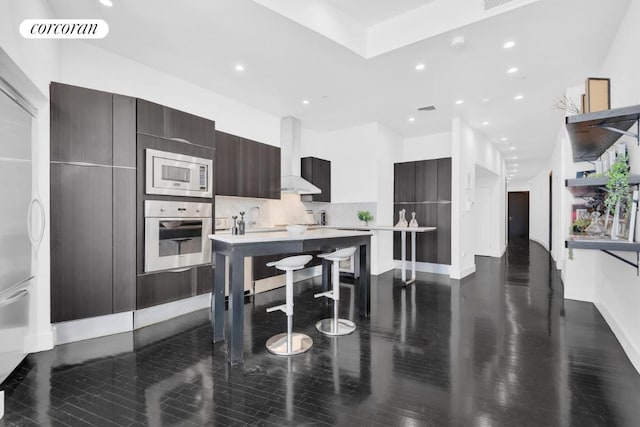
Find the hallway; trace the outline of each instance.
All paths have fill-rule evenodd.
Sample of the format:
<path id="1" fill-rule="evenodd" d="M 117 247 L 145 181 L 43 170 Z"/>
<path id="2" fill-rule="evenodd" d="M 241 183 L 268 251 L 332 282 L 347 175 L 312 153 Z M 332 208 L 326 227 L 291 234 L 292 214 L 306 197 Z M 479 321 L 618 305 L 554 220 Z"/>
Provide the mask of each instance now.
<path id="1" fill-rule="evenodd" d="M 247 299 L 245 321 L 245 365 L 238 367 L 227 366 L 224 346 L 212 346 L 207 310 L 131 333 L 60 346 L 52 351 L 29 356 L 8 381 L 6 415 L 0 426 L 27 425 L 226 425 L 535 426 L 639 425 L 640 421 L 640 378 L 600 314 L 592 304 L 563 300 L 562 282 L 547 252 L 535 242 L 513 240 L 503 259 L 477 257 L 477 273 L 459 282 L 431 274 L 419 274 L 417 284 L 403 289 L 398 270 L 373 278 L 370 319 L 355 319 L 358 329 L 354 334 L 336 339 L 318 335 L 313 324 L 329 313 L 325 302 L 312 299 L 320 284 L 317 279 L 296 285 L 295 328 L 312 336 L 315 346 L 306 354 L 284 359 L 268 354 L 263 343 L 286 326 L 282 315 L 265 313 L 265 308 L 284 298 L 284 288 Z M 351 294 L 347 286 L 342 288 L 341 317 L 350 316 Z"/>

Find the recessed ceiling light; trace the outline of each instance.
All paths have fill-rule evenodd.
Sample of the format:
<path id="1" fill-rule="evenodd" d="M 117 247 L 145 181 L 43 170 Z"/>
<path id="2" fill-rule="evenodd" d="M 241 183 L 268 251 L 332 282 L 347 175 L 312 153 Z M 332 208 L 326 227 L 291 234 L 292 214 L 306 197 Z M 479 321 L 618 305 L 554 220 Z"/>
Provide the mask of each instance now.
<path id="1" fill-rule="evenodd" d="M 481 123 L 483 124 L 481 125 L 485 126 L 489 125 L 489 122 L 487 121 L 485 121 Z"/>
<path id="2" fill-rule="evenodd" d="M 505 43 L 504 42 L 503 48 L 505 49 L 509 49 L 514 47 L 516 43 L 513 41 L 509 41 Z"/>
<path id="3" fill-rule="evenodd" d="M 243 72 L 245 69 L 245 68 L 242 64 L 238 64 L 235 66 L 235 70 L 239 72 Z"/>
<path id="4" fill-rule="evenodd" d="M 103 5 L 107 7 L 111 7 L 113 6 L 113 2 L 110 0 L 99 0 L 99 2 Z"/>
<path id="5" fill-rule="evenodd" d="M 311 104 L 309 103 L 311 102 L 307 99 L 303 99 L 305 100 L 302 100 L 302 104 L 307 105 Z"/>
<path id="6" fill-rule="evenodd" d="M 505 137 L 501 138 L 502 143 L 503 142 L 505 142 L 509 139 L 506 137 Z"/>
<path id="7" fill-rule="evenodd" d="M 522 100 L 524 98 L 523 95 L 517 95 L 513 98 L 516 100 Z"/>
<path id="8" fill-rule="evenodd" d="M 425 69 L 425 64 L 421 63 L 415 66 L 415 70 L 417 71 L 421 71 Z"/>
<path id="9" fill-rule="evenodd" d="M 481 101 L 482 104 L 487 104 L 491 102 L 491 99 L 489 98 L 483 98 Z"/>
<path id="10" fill-rule="evenodd" d="M 516 73 L 518 70 L 518 68 L 516 67 L 512 67 L 510 68 L 506 71 L 510 74 Z"/>
<path id="11" fill-rule="evenodd" d="M 415 121 L 415 117 L 409 117 L 408 121 L 410 122 L 414 122 Z"/>
<path id="12" fill-rule="evenodd" d="M 514 146 L 510 147 L 510 150 L 515 150 L 516 148 L 517 147 L 512 147 Z"/>
<path id="13" fill-rule="evenodd" d="M 519 158 L 516 156 L 514 156 L 510 159 L 512 160 L 516 160 Z"/>
<path id="14" fill-rule="evenodd" d="M 516 167 L 520 165 L 516 163 L 511 166 Z"/>
<path id="15" fill-rule="evenodd" d="M 461 99 L 454 102 L 456 103 L 454 104 L 458 105 L 462 105 L 464 102 L 465 101 Z"/>

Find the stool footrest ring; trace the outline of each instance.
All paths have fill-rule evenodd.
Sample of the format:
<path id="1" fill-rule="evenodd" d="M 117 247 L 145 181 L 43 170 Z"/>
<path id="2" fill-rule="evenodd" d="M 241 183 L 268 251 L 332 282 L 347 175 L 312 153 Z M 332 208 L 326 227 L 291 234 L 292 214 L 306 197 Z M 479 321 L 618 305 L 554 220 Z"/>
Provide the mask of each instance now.
<path id="1" fill-rule="evenodd" d="M 286 315 L 287 311 L 287 304 L 284 304 L 280 305 L 272 307 L 266 309 L 266 312 L 270 313 L 271 312 L 280 310 L 284 312 Z"/>
<path id="2" fill-rule="evenodd" d="M 333 291 L 325 291 L 327 292 L 323 292 L 314 294 L 314 298 L 325 297 L 332 299 L 334 299 L 333 295 Z"/>

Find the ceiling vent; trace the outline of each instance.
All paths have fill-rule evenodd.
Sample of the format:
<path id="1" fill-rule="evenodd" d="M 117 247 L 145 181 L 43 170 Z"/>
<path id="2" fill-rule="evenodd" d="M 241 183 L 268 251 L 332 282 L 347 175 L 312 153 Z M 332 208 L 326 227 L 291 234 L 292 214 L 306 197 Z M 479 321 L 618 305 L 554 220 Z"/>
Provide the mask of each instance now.
<path id="1" fill-rule="evenodd" d="M 484 4 L 484 7 L 485 11 L 488 10 L 501 6 L 505 5 L 505 4 L 513 2 L 515 0 L 483 0 Z"/>
<path id="2" fill-rule="evenodd" d="M 436 107 L 433 105 L 428 105 L 430 106 L 426 106 L 418 108 L 418 111 L 432 111 L 436 110 Z"/>

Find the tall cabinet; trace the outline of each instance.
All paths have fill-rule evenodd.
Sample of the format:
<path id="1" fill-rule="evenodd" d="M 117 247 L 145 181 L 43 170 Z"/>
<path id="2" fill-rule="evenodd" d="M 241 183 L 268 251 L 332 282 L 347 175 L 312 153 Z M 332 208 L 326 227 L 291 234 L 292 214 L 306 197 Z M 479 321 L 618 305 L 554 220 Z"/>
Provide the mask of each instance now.
<path id="1" fill-rule="evenodd" d="M 133 98 L 52 82 L 50 89 L 51 125 L 51 321 L 58 322 L 133 310 L 135 303 L 135 102 Z"/>
<path id="2" fill-rule="evenodd" d="M 398 212 L 404 208 L 407 213 L 407 220 L 411 220 L 411 213 L 415 211 L 417 220 L 420 226 L 437 226 L 436 233 L 417 233 L 416 246 L 416 261 L 448 265 L 451 263 L 451 158 L 442 158 L 412 162 L 396 163 L 394 167 L 394 224 L 398 219 Z M 394 233 L 394 259 L 401 259 L 401 239 L 399 233 Z M 407 253 L 411 253 L 408 240 L 406 246 Z"/>

